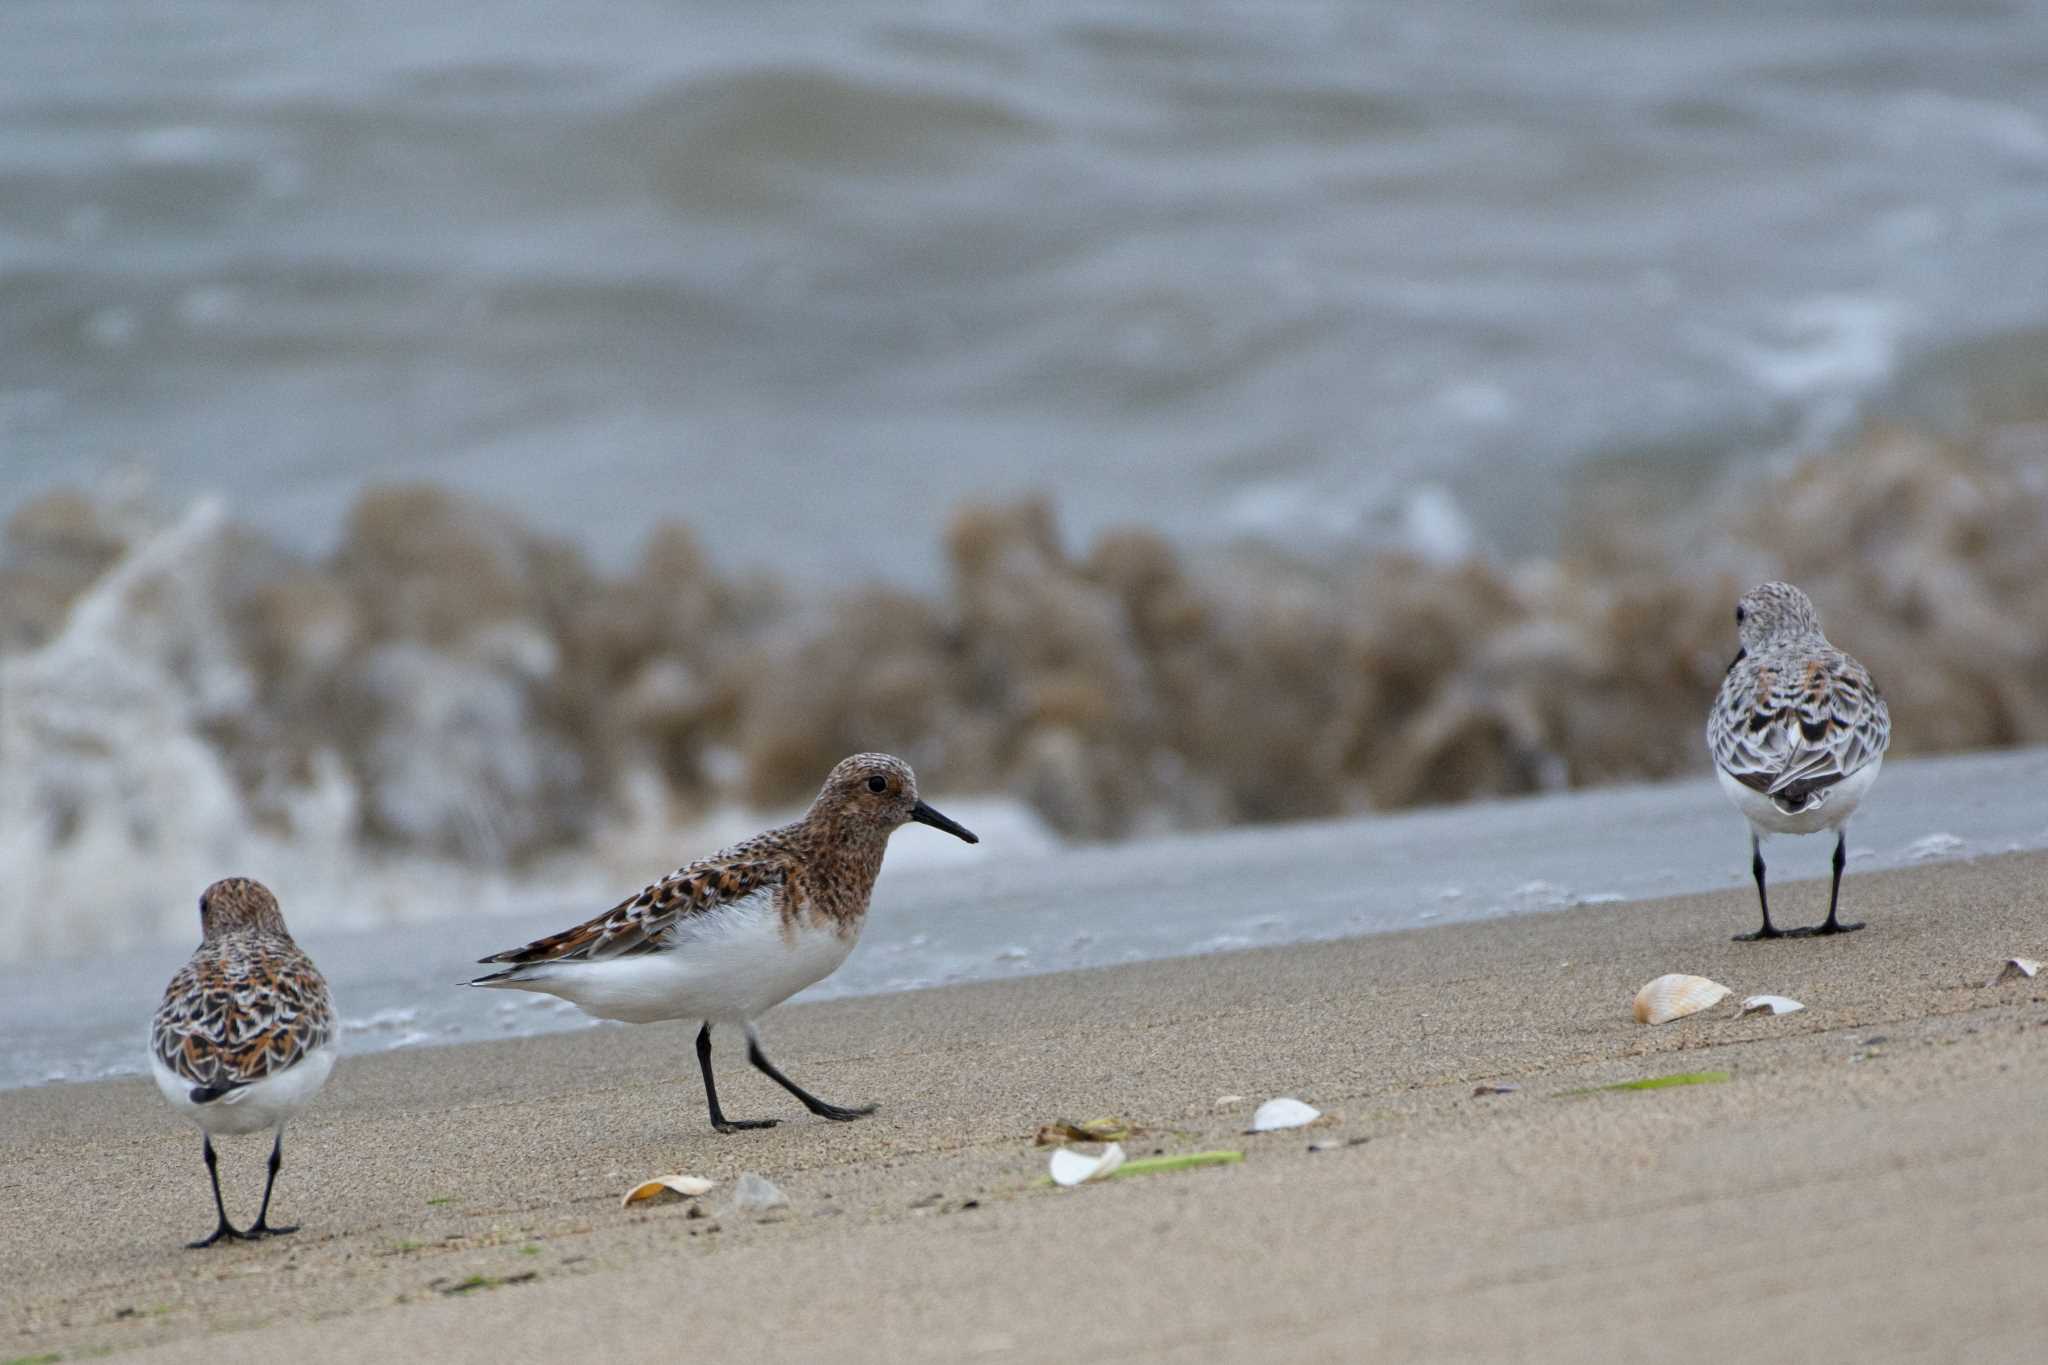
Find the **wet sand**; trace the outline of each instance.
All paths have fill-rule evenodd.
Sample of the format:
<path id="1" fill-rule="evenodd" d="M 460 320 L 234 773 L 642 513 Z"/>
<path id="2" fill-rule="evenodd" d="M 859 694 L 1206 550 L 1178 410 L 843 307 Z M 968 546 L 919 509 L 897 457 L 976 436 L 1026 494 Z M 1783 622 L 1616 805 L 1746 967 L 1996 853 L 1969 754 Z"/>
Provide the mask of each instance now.
<path id="1" fill-rule="evenodd" d="M 0 1361 L 135 1351 L 159 1359 L 832 1360 L 1681 1359 L 2037 1360 L 2047 1333 L 2048 980 L 1985 986 L 2003 956 L 2048 957 L 2048 855 L 2026 854 L 1851 877 L 1844 908 L 1872 928 L 1838 940 L 1731 944 L 1755 913 L 1747 890 L 808 1006 L 770 1015 L 764 1032 L 783 1069 L 832 1100 L 881 1102 L 877 1116 L 848 1126 L 818 1122 L 746 1067 L 733 1038 L 719 1052 L 727 1112 L 789 1118 L 775 1130 L 721 1137 L 707 1129 L 686 1025 L 586 1032 L 349 1059 L 289 1139 L 275 1220 L 304 1222 L 296 1237 L 196 1253 L 180 1248 L 212 1222 L 197 1142 L 142 1081 L 1 1092 Z M 1241 1149 L 1243 1164 L 1052 1190 L 1029 1136 L 1039 1122 L 1109 1113 L 1147 1125 L 1133 1153 Z M 1669 970 L 1805 1000 L 1799 1015 L 1737 1018 L 1727 1009 L 1652 1030 L 1628 1015 L 1635 988 Z M 623 1212 L 618 1196 L 637 1177 L 691 1171 L 722 1182 L 698 1204 Z M 1259 1098 L 1296 1094 L 1333 1115 L 1315 1129 L 1250 1137 L 1240 1132 Z M 261 1139 L 223 1144 L 231 1210 L 245 1222 L 261 1190 Z M 766 1223 L 733 1212 L 732 1181 L 746 1169 L 777 1181 L 791 1208 Z M 1818 922 L 1825 884 L 1786 884 L 1774 901 L 1781 923 Z M 1720 1070 L 1726 1081 L 1654 1090 L 1585 1092 L 1614 1082 Z M 1475 1097 L 1481 1080 L 1520 1089 Z"/>

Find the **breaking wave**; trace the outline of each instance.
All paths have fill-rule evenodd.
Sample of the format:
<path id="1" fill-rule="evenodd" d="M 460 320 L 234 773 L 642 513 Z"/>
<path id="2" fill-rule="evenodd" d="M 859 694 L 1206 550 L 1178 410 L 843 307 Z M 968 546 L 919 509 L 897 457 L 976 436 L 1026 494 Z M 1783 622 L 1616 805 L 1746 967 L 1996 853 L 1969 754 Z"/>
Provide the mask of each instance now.
<path id="1" fill-rule="evenodd" d="M 2048 741 L 2048 426 L 2012 423 L 1961 441 L 1885 427 L 1788 470 L 1745 477 L 1694 508 L 1651 515 L 1619 481 L 1582 501 L 1559 556 L 1504 566 L 1454 538 L 1338 565 L 1248 549 L 1190 560 L 1158 534 L 1132 527 L 1071 547 L 1043 499 L 961 507 L 946 532 L 947 587 L 930 595 L 878 587 L 810 597 L 763 579 L 724 577 L 681 526 L 658 529 L 626 572 L 612 573 L 484 504 L 424 485 L 372 489 L 357 502 L 339 548 L 319 559 L 239 526 L 217 500 L 169 507 L 132 488 L 54 492 L 18 510 L 0 546 L 0 775 L 0 956 L 34 959 L 190 932 L 193 895 L 217 874 L 242 870 L 286 886 L 295 924 L 373 923 L 613 892 L 805 799 L 833 760 L 863 747 L 903 753 L 950 808 L 963 794 L 1015 844 L 1086 841 L 1666 776 L 1699 768 L 1701 713 L 1733 651 L 1730 603 L 1765 575 L 1798 580 L 1820 601 L 1831 635 L 1869 663 L 1890 697 L 1899 753 Z"/>

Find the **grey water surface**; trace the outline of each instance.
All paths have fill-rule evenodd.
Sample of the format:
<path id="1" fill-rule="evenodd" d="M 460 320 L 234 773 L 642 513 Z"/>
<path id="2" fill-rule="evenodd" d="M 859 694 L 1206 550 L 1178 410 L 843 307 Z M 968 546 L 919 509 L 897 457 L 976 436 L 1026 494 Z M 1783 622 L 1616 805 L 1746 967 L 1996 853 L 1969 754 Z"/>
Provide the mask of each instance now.
<path id="1" fill-rule="evenodd" d="M 1640 913 L 1657 914 L 1654 898 L 1749 883 L 1746 828 L 1710 779 L 1474 804 L 1396 815 L 1227 831 L 1013 858 L 989 848 L 980 861 L 883 873 L 861 943 L 842 970 L 799 998 L 821 999 L 1479 920 L 1610 900 L 1647 901 Z M 344 1052 L 480 1040 L 594 1025 L 552 997 L 460 988 L 481 955 L 558 929 L 603 907 L 582 905 L 550 913 L 470 916 L 370 930 L 303 934 L 302 942 L 328 975 L 344 1024 Z M 1890 762 L 1852 826 L 1848 899 L 1860 871 L 2048 846 L 2048 748 Z M 146 1069 L 145 1029 L 164 985 L 186 951 L 167 945 L 91 959 L 0 966 L 0 1088 L 137 1073 Z M 1819 837 L 1774 840 L 1768 849 L 1775 883 L 1825 876 L 1833 844 Z M 1802 922 L 1790 899 L 1779 901 L 1780 922 Z M 1754 927 L 1746 904 L 1727 932 Z M 1798 899 L 1818 920 L 1820 900 Z"/>
<path id="2" fill-rule="evenodd" d="M 1450 556 L 1476 543 L 1512 555 L 1552 544 L 1579 486 L 1619 468 L 1695 489 L 1730 465 L 1823 441 L 1869 409 L 1903 405 L 1937 420 L 2048 357 L 2048 4 L 1967 0 L 1497 3 L 899 0 L 522 0 L 518 3 L 15 0 L 0 25 L 0 517 L 36 490 L 135 463 L 175 497 L 211 490 L 293 546 L 324 546 L 365 484 L 426 478 L 477 492 L 616 563 L 662 518 L 695 527 L 720 563 L 820 579 L 932 576 L 944 517 L 962 500 L 1049 489 L 1077 531 L 1140 520 L 1187 544 L 1247 537 L 1330 551 L 1392 540 Z"/>

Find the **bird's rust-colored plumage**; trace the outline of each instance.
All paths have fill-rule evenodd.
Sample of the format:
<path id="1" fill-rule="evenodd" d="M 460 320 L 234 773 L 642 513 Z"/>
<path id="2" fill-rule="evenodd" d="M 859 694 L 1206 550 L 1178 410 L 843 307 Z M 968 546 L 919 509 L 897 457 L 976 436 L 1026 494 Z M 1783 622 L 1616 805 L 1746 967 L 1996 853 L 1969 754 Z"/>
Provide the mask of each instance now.
<path id="1" fill-rule="evenodd" d="M 274 895 L 259 883 L 238 877 L 214 883 L 201 898 L 203 941 L 169 984 L 152 1025 L 152 1049 L 158 1061 L 197 1090 L 222 1093 L 277 1075 L 332 1039 L 336 1028 L 326 981 L 290 936 Z"/>

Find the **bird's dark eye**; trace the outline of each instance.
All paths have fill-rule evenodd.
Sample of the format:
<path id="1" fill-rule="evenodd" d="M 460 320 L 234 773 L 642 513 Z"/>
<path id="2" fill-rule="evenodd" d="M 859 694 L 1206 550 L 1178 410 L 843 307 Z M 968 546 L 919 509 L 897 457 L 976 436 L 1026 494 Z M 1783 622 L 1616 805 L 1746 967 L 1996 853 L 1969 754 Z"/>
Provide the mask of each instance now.
<path id="1" fill-rule="evenodd" d="M 878 793 L 885 791 L 887 786 L 887 779 L 879 774 L 869 777 L 867 784 L 869 790 Z"/>
<path id="2" fill-rule="evenodd" d="M 1738 625 L 1742 624 L 1746 618 L 1746 609 L 1740 606 L 1735 609 L 1735 620 Z"/>

